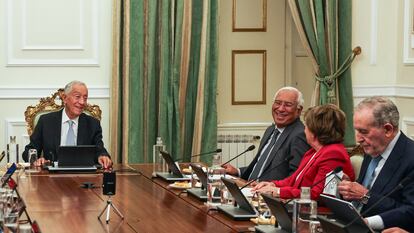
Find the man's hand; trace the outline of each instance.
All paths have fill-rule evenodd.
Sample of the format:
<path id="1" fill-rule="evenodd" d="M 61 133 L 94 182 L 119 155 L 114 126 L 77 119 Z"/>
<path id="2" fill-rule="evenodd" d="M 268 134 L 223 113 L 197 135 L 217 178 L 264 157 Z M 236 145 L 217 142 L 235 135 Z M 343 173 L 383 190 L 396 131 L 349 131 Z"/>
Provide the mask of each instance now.
<path id="1" fill-rule="evenodd" d="M 33 164 L 36 168 L 37 167 L 41 166 L 46 163 L 49 163 L 50 161 L 45 159 L 44 157 L 40 157 L 40 158 L 36 160 Z"/>
<path id="2" fill-rule="evenodd" d="M 367 194 L 369 190 L 360 184 L 356 182 L 354 182 L 343 180 L 338 184 L 338 188 L 339 192 L 345 200 L 359 200 Z"/>
<path id="3" fill-rule="evenodd" d="M 391 227 L 393 228 L 384 229 L 386 230 L 382 231 L 382 233 L 410 233 L 400 228 L 396 227 Z"/>
<path id="4" fill-rule="evenodd" d="M 106 169 L 112 167 L 112 163 L 111 159 L 107 156 L 105 155 L 101 155 L 100 157 L 99 155 L 98 162 L 102 165 L 103 169 Z"/>
<path id="5" fill-rule="evenodd" d="M 230 164 L 225 164 L 221 166 L 224 168 L 225 168 L 226 173 L 234 176 L 238 176 L 238 169 L 233 166 Z"/>
<path id="6" fill-rule="evenodd" d="M 268 186 L 269 187 L 275 187 L 275 184 L 271 182 L 270 182 L 262 181 L 264 182 L 259 182 L 258 184 L 253 187 L 252 192 L 256 192 L 260 189 L 264 188 Z"/>

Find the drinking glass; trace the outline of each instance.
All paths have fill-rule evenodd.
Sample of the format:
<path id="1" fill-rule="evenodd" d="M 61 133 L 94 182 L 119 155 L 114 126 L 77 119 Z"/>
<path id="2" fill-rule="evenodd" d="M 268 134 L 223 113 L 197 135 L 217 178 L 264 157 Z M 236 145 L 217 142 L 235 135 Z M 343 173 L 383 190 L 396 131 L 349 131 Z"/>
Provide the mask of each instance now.
<path id="1" fill-rule="evenodd" d="M 29 149 L 28 154 L 28 158 L 30 165 L 32 165 L 36 162 L 38 158 L 37 151 L 36 149 Z"/>
<path id="2" fill-rule="evenodd" d="M 18 220 L 19 218 L 18 213 L 14 212 L 11 212 L 4 215 L 4 226 L 8 228 L 11 232 L 16 233 L 18 228 Z"/>

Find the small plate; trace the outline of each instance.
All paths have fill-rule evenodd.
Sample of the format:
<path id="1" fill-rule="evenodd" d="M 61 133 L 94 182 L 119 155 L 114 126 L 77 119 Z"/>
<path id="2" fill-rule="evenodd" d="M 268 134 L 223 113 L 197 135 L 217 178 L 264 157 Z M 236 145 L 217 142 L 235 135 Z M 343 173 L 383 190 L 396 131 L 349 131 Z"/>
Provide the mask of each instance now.
<path id="1" fill-rule="evenodd" d="M 174 183 L 167 185 L 172 188 L 179 189 L 186 189 L 191 188 L 191 184 L 190 183 L 186 183 L 188 184 L 184 186 L 185 185 L 178 185 L 177 183 Z"/>

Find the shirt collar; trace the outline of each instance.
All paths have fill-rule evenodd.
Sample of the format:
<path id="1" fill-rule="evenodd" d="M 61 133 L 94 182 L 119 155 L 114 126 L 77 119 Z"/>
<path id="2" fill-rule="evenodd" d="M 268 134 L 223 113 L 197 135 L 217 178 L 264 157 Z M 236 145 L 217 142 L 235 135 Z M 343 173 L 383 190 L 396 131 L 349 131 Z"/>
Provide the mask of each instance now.
<path id="1" fill-rule="evenodd" d="M 65 111 L 65 109 L 64 107 L 62 114 L 62 121 L 61 123 L 63 124 L 69 121 L 70 120 Z M 72 119 L 72 121 L 76 124 L 74 125 L 78 125 L 79 116 L 75 117 L 77 118 Z"/>
<path id="2" fill-rule="evenodd" d="M 275 129 L 279 131 L 280 133 L 281 135 L 286 127 L 280 128 L 275 125 Z"/>
<path id="3" fill-rule="evenodd" d="M 400 130 L 395 137 L 393 139 L 388 145 L 384 151 L 381 155 L 383 159 L 387 160 L 387 159 L 391 153 L 399 138 L 401 134 Z"/>

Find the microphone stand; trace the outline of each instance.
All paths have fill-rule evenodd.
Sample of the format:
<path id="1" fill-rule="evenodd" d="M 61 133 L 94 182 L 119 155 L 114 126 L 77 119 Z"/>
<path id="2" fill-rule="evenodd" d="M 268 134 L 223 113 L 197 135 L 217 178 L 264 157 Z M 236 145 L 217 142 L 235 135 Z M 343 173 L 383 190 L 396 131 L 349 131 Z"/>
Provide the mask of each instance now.
<path id="1" fill-rule="evenodd" d="M 290 156 L 286 158 L 278 164 L 266 171 L 266 173 L 263 173 L 257 178 L 252 180 L 248 182 L 240 188 L 240 190 L 243 189 L 251 184 L 256 181 L 263 177 L 264 174 L 267 174 L 267 172 L 269 172 L 279 167 L 286 162 L 288 162 L 293 159 L 293 156 Z"/>
<path id="2" fill-rule="evenodd" d="M 256 146 L 252 145 L 250 146 L 244 151 L 238 155 L 229 160 L 221 165 L 222 166 L 223 166 L 229 163 L 242 155 L 248 152 L 249 151 L 251 151 L 255 149 L 255 147 Z"/>

